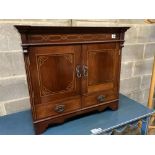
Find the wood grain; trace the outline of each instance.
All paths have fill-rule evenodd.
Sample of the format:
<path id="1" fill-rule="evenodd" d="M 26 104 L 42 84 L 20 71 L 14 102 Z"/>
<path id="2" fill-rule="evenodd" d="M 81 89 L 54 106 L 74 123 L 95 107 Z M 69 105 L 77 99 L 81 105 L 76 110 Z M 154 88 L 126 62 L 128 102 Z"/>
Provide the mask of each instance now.
<path id="1" fill-rule="evenodd" d="M 119 101 L 119 90 L 121 55 L 121 51 L 124 41 L 124 34 L 128 27 L 56 27 L 16 26 L 21 35 L 23 49 L 28 52 L 24 54 L 24 55 L 31 103 L 34 125 L 36 134 L 42 133 L 48 126 L 61 123 L 70 118 L 96 110 L 101 111 L 108 107 L 109 107 L 113 110 L 117 110 Z"/>

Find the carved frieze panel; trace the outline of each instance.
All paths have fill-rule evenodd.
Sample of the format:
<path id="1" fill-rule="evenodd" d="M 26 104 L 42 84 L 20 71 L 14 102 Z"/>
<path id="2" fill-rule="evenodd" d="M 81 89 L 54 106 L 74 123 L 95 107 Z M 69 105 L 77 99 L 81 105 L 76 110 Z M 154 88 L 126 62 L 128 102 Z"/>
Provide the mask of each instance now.
<path id="1" fill-rule="evenodd" d="M 42 43 L 49 42 L 47 43 L 56 42 L 73 42 L 90 41 L 95 41 L 110 40 L 112 40 L 110 39 L 115 40 L 120 38 L 119 34 L 115 34 L 115 37 L 113 37 L 114 34 L 86 34 L 61 34 L 45 35 L 38 34 L 34 35 L 29 35 L 28 37 L 28 41 L 29 39 L 31 43 Z"/>

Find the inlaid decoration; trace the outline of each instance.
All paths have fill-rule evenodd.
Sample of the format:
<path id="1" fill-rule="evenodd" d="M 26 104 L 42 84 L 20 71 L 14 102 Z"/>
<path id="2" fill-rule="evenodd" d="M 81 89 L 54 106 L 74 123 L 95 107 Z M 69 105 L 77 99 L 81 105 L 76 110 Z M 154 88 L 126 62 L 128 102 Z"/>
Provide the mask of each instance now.
<path id="1" fill-rule="evenodd" d="M 38 55 L 37 58 L 38 73 L 40 89 L 40 95 L 42 96 L 46 96 L 59 93 L 63 93 L 71 91 L 74 89 L 74 67 L 75 69 L 74 62 L 74 54 L 70 53 L 68 54 L 58 54 L 42 55 Z"/>
<path id="2" fill-rule="evenodd" d="M 38 60 L 39 67 L 46 61 L 48 60 L 48 56 L 40 56 L 39 55 Z"/>
<path id="3" fill-rule="evenodd" d="M 40 42 L 42 43 L 47 42 L 45 43 L 50 42 L 48 43 L 53 42 L 73 42 L 88 41 L 96 41 L 109 40 L 113 39 L 111 38 L 111 34 L 64 34 L 58 35 L 60 34 L 44 35 L 39 35 L 35 34 L 37 35 L 29 35 L 28 41 L 29 40 L 31 40 L 31 43 L 40 43 Z M 119 39 L 119 35 L 117 34 L 115 39 Z"/>
<path id="4" fill-rule="evenodd" d="M 89 70 L 88 73 L 89 77 L 88 78 L 88 86 L 95 85 L 112 81 L 114 78 L 114 59 L 113 52 L 110 50 L 93 50 L 88 52 L 88 68 L 96 68 L 93 70 Z M 104 66 L 104 70 L 102 69 Z M 110 73 L 109 71 L 110 69 Z"/>
<path id="5" fill-rule="evenodd" d="M 48 95 L 52 93 L 51 91 L 42 85 L 42 93 L 43 97 L 44 95 Z"/>

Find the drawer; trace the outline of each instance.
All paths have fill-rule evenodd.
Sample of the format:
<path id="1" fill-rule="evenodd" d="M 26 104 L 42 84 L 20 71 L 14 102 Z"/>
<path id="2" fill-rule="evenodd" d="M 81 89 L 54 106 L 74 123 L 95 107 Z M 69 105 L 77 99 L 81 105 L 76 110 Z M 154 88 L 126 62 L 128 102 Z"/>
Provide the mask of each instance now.
<path id="1" fill-rule="evenodd" d="M 67 113 L 68 112 L 74 111 L 80 109 L 81 107 L 81 100 L 79 97 L 78 99 L 74 99 L 65 101 L 57 102 L 52 102 L 52 103 L 36 105 L 36 113 L 37 119 L 46 118 L 44 117 L 54 116 Z"/>
<path id="2" fill-rule="evenodd" d="M 84 95 L 82 98 L 82 107 L 87 107 L 95 105 L 104 104 L 105 102 L 113 100 L 118 99 L 118 95 L 112 91 L 107 91 L 109 92 L 105 91 L 107 92 L 100 92 L 89 95 Z"/>

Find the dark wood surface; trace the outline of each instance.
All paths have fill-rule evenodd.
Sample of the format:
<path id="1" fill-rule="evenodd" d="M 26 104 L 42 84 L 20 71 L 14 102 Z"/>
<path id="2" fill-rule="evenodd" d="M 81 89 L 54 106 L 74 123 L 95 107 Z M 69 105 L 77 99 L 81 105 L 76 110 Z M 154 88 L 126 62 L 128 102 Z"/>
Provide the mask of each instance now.
<path id="1" fill-rule="evenodd" d="M 121 51 L 124 41 L 124 32 L 129 28 L 125 27 L 116 27 L 112 28 L 104 27 L 93 28 L 89 27 L 43 27 L 15 26 L 21 34 L 22 46 L 25 53 L 24 55 L 31 102 L 32 111 L 35 129 L 36 129 L 36 134 L 40 134 L 42 132 L 51 124 L 63 123 L 68 118 L 95 110 L 101 111 L 108 107 L 115 111 L 118 108 L 119 92 Z"/>

